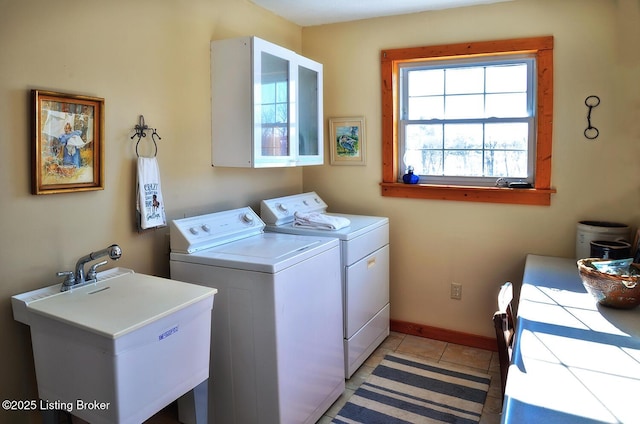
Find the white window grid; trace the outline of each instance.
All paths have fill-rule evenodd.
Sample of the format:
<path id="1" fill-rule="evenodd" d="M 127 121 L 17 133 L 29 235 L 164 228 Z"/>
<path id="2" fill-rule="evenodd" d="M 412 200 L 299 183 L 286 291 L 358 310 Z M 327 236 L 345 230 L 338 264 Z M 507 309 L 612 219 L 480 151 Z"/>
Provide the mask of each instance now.
<path id="1" fill-rule="evenodd" d="M 503 56 L 456 59 L 436 60 L 408 63 L 400 65 L 400 119 L 398 131 L 400 153 L 398 157 L 398 180 L 401 181 L 408 165 L 404 161 L 404 154 L 406 150 L 405 136 L 409 125 L 483 124 L 483 133 L 485 124 L 525 123 L 528 127 L 527 160 L 527 168 L 526 175 L 509 176 L 505 177 L 487 176 L 429 175 L 416 174 L 420 177 L 420 183 L 477 186 L 495 186 L 497 182 L 520 181 L 525 181 L 533 184 L 535 179 L 536 111 L 536 81 L 535 56 L 524 54 L 522 55 L 510 55 L 508 59 Z M 485 67 L 509 65 L 513 64 L 526 64 L 527 68 L 526 111 L 526 116 L 518 117 L 479 117 L 459 119 L 408 119 L 409 108 L 408 83 L 408 73 L 412 71 L 434 69 L 452 69 L 468 67 Z M 483 141 L 482 160 L 484 164 L 484 157 L 490 149 L 485 149 Z M 457 149 L 445 149 L 443 142 L 442 152 L 449 151 L 454 151 Z M 486 89 L 482 93 L 472 93 L 486 96 Z"/>

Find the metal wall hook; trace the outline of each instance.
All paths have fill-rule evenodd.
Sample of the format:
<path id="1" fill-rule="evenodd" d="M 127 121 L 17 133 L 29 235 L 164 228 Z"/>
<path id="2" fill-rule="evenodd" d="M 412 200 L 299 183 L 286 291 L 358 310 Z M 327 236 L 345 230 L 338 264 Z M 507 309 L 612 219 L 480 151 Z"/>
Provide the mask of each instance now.
<path id="1" fill-rule="evenodd" d="M 599 132 L 597 128 L 592 126 L 591 121 L 591 117 L 592 109 L 596 107 L 600 104 L 600 98 L 594 95 L 590 95 L 585 100 L 585 104 L 588 108 L 588 112 L 587 116 L 588 126 L 584 131 L 584 135 L 587 139 L 591 140 L 595 139 L 599 136 Z"/>
<path id="2" fill-rule="evenodd" d="M 144 116 L 140 115 L 139 119 L 139 123 L 134 127 L 135 132 L 131 139 L 134 139 L 137 135 L 138 139 L 136 145 L 136 154 L 139 158 L 138 147 L 139 143 L 141 139 L 147 135 L 146 132 L 151 129 L 151 138 L 154 144 L 155 150 L 154 157 L 157 156 L 157 152 L 158 150 L 156 136 L 159 141 L 161 138 L 158 134 L 156 128 L 151 128 L 145 123 Z"/>

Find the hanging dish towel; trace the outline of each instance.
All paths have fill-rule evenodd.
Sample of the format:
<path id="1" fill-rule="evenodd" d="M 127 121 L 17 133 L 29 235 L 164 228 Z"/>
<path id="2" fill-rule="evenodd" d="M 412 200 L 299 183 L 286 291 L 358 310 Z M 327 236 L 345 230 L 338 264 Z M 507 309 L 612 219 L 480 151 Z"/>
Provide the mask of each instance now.
<path id="1" fill-rule="evenodd" d="M 160 173 L 156 157 L 138 157 L 137 166 L 137 204 L 138 224 L 140 229 L 145 229 L 166 226 L 166 221 L 164 205 L 161 190 Z"/>
<path id="2" fill-rule="evenodd" d="M 293 226 L 298 227 L 305 227 L 326 230 L 337 230 L 346 227 L 350 225 L 350 220 L 346 218 L 337 216 L 331 216 L 320 213 L 312 213 L 304 214 L 306 213 L 295 212 L 294 217 L 295 217 Z"/>

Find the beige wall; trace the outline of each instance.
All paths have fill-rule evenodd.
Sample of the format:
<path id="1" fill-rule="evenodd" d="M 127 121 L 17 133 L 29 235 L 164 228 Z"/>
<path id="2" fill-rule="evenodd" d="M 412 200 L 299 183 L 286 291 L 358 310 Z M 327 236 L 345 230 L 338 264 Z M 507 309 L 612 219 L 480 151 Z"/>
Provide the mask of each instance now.
<path id="1" fill-rule="evenodd" d="M 640 167 L 637 162 L 640 151 L 640 115 L 639 2 L 635 0 L 516 0 L 511 2 L 323 26 L 303 28 L 303 53 L 325 65 L 325 117 L 366 116 L 367 166 L 324 166 L 304 169 L 304 190 L 315 190 L 327 201 L 332 211 L 389 216 L 391 228 L 391 317 L 396 319 L 491 337 L 493 331 L 490 318 L 495 308 L 495 298 L 499 285 L 506 280 L 520 281 L 526 253 L 573 257 L 576 222 L 585 218 L 620 221 L 636 227 L 640 213 Z M 406 199 L 381 197 L 381 125 L 379 56 L 381 49 L 546 35 L 555 36 L 554 133 L 552 183 L 557 190 L 549 207 Z M 592 112 L 592 123 L 601 131 L 597 141 L 587 141 L 583 136 L 588 112 L 583 100 L 590 95 L 599 95 L 602 104 Z M 451 300 L 449 291 L 451 282 L 463 283 L 462 301 Z"/>
<path id="2" fill-rule="evenodd" d="M 36 396 L 28 327 L 13 321 L 9 296 L 58 282 L 55 271 L 70 270 L 80 256 L 116 242 L 123 248 L 123 257 L 117 264 L 140 272 L 168 276 L 168 229 L 138 233 L 134 230 L 135 143 L 129 138 L 140 114 L 144 114 L 147 124 L 157 129 L 160 136 L 158 156 L 168 219 L 249 205 L 257 208 L 261 199 L 300 192 L 303 172 L 299 169 L 247 170 L 212 168 L 210 164 L 210 99 L 209 40 L 254 34 L 297 51 L 301 48 L 301 28 L 252 5 L 248 0 L 112 0 L 108 1 L 46 0 L 0 0 L 0 143 L 4 165 L 0 167 L 0 282 L 0 332 L 2 336 L 0 370 L 0 399 L 32 399 Z M 30 133 L 29 90 L 33 88 L 103 97 L 106 105 L 105 142 L 106 185 L 104 191 L 36 196 L 30 194 Z M 1 411 L 0 422 L 26 421 L 26 414 Z"/>

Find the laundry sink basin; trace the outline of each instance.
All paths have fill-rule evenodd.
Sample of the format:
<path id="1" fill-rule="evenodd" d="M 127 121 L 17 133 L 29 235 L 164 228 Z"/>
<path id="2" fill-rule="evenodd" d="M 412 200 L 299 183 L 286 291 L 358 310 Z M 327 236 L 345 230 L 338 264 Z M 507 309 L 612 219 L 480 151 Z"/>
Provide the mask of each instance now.
<path id="1" fill-rule="evenodd" d="M 39 397 L 57 409 L 63 409 L 91 423 L 140 423 L 208 378 L 209 372 L 211 313 L 216 289 L 137 273 L 121 267 L 98 273 L 98 282 L 60 293 L 60 284 L 11 297 L 15 319 L 30 326 Z"/>

